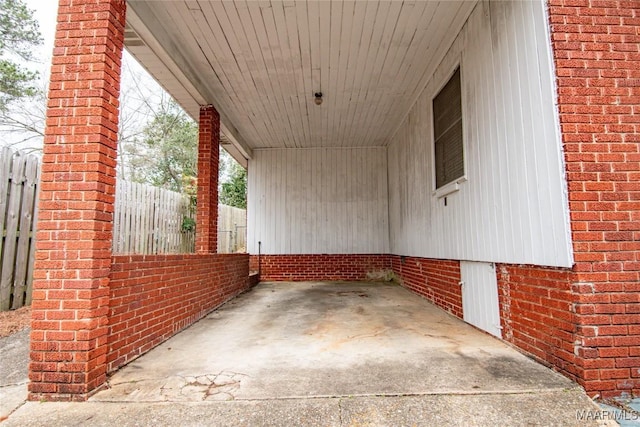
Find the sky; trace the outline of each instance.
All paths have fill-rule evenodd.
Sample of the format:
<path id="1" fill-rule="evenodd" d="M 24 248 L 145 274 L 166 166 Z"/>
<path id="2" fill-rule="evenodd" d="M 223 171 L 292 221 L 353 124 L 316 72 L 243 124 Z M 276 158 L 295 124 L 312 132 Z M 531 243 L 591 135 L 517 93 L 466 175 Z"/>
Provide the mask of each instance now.
<path id="1" fill-rule="evenodd" d="M 139 123 L 143 125 L 147 122 L 149 112 L 146 106 L 145 100 L 153 104 L 158 102 L 164 91 L 137 62 L 134 58 L 125 51 L 123 58 L 123 69 L 121 87 L 121 108 L 126 116 L 120 118 L 129 123 Z M 28 8 L 34 11 L 34 17 L 38 22 L 43 41 L 42 45 L 35 48 L 34 56 L 38 60 L 24 65 L 39 73 L 42 81 L 39 87 L 45 87 L 45 82 L 48 82 L 51 59 L 53 50 L 58 4 L 58 0 L 24 0 Z M 10 145 L 15 149 L 31 150 L 40 148 L 42 143 L 40 138 L 29 139 L 25 142 L 20 142 L 30 135 L 16 132 L 9 134 L 4 134 L 0 141 L 0 145 Z M 129 133 L 135 133 L 137 129 L 131 129 Z M 34 108 L 41 111 L 43 108 Z M 31 107 L 26 107 L 28 111 Z"/>
<path id="2" fill-rule="evenodd" d="M 38 48 L 38 57 L 42 59 L 41 63 L 36 66 L 42 74 L 48 73 L 51 54 L 52 54 L 58 4 L 58 0 L 26 0 L 25 2 L 30 9 L 34 10 L 34 16 L 39 23 L 40 31 L 44 40 L 44 44 Z"/>

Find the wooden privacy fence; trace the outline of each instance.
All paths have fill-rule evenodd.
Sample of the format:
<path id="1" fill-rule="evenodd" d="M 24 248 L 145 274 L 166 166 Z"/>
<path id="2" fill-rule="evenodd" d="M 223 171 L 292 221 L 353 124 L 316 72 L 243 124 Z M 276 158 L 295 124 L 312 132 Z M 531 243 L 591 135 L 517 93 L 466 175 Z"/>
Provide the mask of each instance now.
<path id="1" fill-rule="evenodd" d="M 188 196 L 178 193 L 142 184 L 118 180 L 117 184 L 113 234 L 113 252 L 117 254 L 135 254 L 186 253 L 195 252 L 195 209 Z M 227 253 L 244 251 L 246 247 L 246 210 L 219 204 L 218 233 L 218 253 Z"/>
<path id="2" fill-rule="evenodd" d="M 30 304 L 35 248 L 35 225 L 37 221 L 37 194 L 40 171 L 40 158 L 36 155 L 28 155 L 5 147 L 0 149 L 0 230 L 2 234 L 0 245 L 0 311 L 15 309 Z M 117 180 L 114 216 L 112 249 L 114 254 L 141 254 L 186 253 L 195 252 L 195 210 L 188 196 L 143 184 Z M 219 204 L 218 237 L 218 252 L 225 253 L 246 251 L 246 210 Z"/>
<path id="3" fill-rule="evenodd" d="M 188 196 L 178 193 L 154 187 L 144 184 L 118 180 L 116 186 L 116 196 L 113 231 L 113 252 L 117 254 L 150 254 L 173 253 L 189 253 L 194 251 L 195 245 L 195 224 L 194 217 L 195 213 Z"/>
<path id="4" fill-rule="evenodd" d="M 219 205 L 218 228 L 218 252 L 223 253 L 246 252 L 246 210 L 225 205 Z"/>
<path id="5" fill-rule="evenodd" d="M 30 304 L 33 266 L 35 257 L 34 225 L 37 220 L 36 201 L 40 170 L 40 160 L 38 156 L 14 152 L 7 147 L 3 147 L 0 151 L 0 230 L 2 234 L 2 240 L 0 244 L 0 311 L 19 308 L 26 304 Z"/>

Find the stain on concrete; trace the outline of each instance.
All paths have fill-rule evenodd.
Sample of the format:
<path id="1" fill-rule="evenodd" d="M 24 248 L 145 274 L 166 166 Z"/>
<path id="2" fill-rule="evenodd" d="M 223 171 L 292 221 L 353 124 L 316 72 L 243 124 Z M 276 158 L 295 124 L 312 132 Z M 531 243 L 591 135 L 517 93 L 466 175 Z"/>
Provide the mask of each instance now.
<path id="1" fill-rule="evenodd" d="M 564 389 L 575 384 L 525 357 L 495 338 L 479 331 L 399 286 L 386 283 L 263 283 L 137 360 L 111 377 L 112 389 L 95 395 L 95 399 L 157 401 L 185 401 L 290 398 L 318 396 L 382 395 L 404 395 L 439 393 L 486 393 L 510 390 Z M 217 384 L 214 376 L 226 373 L 242 373 L 242 377 L 231 376 L 232 382 Z M 125 384 L 136 381 L 135 386 Z"/>

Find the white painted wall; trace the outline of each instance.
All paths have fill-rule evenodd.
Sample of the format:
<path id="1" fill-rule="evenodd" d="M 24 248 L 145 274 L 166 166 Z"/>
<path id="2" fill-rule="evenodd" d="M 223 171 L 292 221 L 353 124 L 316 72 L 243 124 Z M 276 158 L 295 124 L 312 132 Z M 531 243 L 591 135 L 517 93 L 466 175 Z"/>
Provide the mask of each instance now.
<path id="1" fill-rule="evenodd" d="M 572 265 L 570 234 L 560 138 L 557 120 L 547 20 L 543 1 L 511 2 L 485 1 L 478 4 L 461 32 L 390 143 L 388 152 L 390 240 L 391 252 L 395 254 L 450 259 L 513 263 L 524 263 L 568 267 Z M 446 82 L 458 63 L 461 67 L 466 171 L 467 181 L 460 184 L 460 191 L 447 196 L 447 205 L 433 194 L 434 184 L 432 160 L 432 99 Z"/>
<path id="2" fill-rule="evenodd" d="M 262 241 L 262 254 L 389 253 L 388 235 L 387 159 L 385 147 L 373 148 L 339 148 L 255 150 L 248 169 L 248 252 L 258 254 L 258 241 Z"/>

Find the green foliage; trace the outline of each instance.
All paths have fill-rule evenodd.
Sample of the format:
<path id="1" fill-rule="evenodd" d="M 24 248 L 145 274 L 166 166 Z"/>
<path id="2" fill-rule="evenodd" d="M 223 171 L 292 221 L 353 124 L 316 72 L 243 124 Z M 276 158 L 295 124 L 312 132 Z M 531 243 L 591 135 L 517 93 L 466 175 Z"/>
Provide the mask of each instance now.
<path id="1" fill-rule="evenodd" d="M 9 103 L 15 100 L 35 95 L 38 91 L 34 85 L 39 73 L 30 71 L 19 64 L 18 62 L 33 61 L 33 48 L 42 43 L 38 24 L 33 15 L 33 11 L 27 8 L 23 0 L 0 0 L 0 111 L 6 111 Z"/>
<path id="2" fill-rule="evenodd" d="M 196 220 L 192 218 L 187 216 L 183 216 L 183 221 L 181 225 L 181 231 L 184 232 L 191 232 L 195 231 L 196 225 Z"/>
<path id="3" fill-rule="evenodd" d="M 222 177 L 219 198 L 220 203 L 231 206 L 243 209 L 246 209 L 247 199 L 247 173 L 245 169 L 232 159 L 227 165 L 228 177 Z"/>
<path id="4" fill-rule="evenodd" d="M 197 157 L 197 139 L 198 127 L 172 99 L 162 110 L 157 113 L 144 129 L 142 141 L 147 155 L 141 157 L 136 167 L 136 180 L 149 183 L 155 186 L 178 192 L 186 192 L 188 186 L 192 186 L 192 179 L 196 177 Z"/>
<path id="5" fill-rule="evenodd" d="M 198 126 L 172 99 L 164 98 L 157 108 L 139 136 L 135 135 L 130 138 L 120 138 L 120 159 L 126 166 L 121 165 L 121 172 L 126 179 L 168 189 L 188 195 L 191 200 L 192 210 L 196 207 L 197 180 Z M 245 209 L 246 205 L 247 173 L 225 150 L 221 148 L 219 166 L 219 201 L 224 204 Z M 193 224 L 187 221 L 182 223 L 183 231 L 190 231 Z"/>

